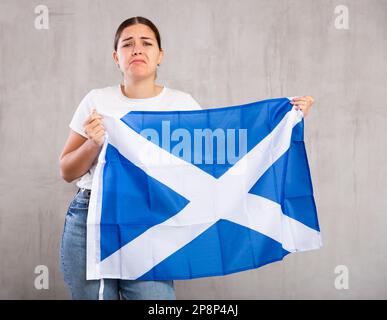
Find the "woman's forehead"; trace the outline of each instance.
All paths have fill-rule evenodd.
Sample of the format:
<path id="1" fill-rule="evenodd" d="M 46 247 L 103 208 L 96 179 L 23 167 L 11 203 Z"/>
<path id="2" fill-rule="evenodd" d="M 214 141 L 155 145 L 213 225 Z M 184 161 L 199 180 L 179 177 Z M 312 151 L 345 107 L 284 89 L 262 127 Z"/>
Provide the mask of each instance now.
<path id="1" fill-rule="evenodd" d="M 120 39 L 122 41 L 129 38 L 137 38 L 141 39 L 142 38 L 155 39 L 155 37 L 152 30 L 147 26 L 142 24 L 137 24 L 135 25 L 129 26 L 124 29 L 121 34 Z"/>

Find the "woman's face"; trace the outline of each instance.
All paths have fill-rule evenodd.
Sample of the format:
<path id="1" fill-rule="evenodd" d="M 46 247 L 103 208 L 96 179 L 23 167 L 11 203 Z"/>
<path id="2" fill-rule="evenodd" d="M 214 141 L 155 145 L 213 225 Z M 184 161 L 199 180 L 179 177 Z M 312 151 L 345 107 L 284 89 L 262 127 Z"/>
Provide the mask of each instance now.
<path id="1" fill-rule="evenodd" d="M 148 26 L 141 24 L 137 24 L 128 27 L 123 30 L 119 39 L 117 47 L 117 51 L 113 51 L 113 57 L 115 61 L 119 66 L 125 77 L 131 78 L 135 80 L 138 80 L 151 77 L 154 78 L 157 67 L 157 64 L 161 63 L 163 56 L 163 51 L 159 49 L 156 38 L 152 30 Z M 134 62 L 138 59 L 143 61 L 141 62 Z"/>

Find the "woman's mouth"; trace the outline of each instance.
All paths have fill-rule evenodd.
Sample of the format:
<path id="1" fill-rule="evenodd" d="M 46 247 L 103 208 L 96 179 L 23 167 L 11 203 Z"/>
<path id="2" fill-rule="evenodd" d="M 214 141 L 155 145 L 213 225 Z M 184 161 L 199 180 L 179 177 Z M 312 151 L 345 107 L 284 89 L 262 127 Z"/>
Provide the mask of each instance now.
<path id="1" fill-rule="evenodd" d="M 135 63 L 146 63 L 142 60 L 135 60 L 130 63 L 130 64 Z"/>

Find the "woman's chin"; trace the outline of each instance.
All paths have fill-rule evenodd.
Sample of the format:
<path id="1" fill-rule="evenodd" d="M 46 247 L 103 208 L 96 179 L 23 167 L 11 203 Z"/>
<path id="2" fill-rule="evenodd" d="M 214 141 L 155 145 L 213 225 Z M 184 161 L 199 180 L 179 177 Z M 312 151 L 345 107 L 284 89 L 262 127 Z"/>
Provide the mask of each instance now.
<path id="1" fill-rule="evenodd" d="M 129 77 L 134 80 L 136 81 L 146 79 L 153 76 L 151 75 L 153 74 L 149 74 L 144 72 L 133 72 L 133 71 L 129 73 L 128 76 Z"/>

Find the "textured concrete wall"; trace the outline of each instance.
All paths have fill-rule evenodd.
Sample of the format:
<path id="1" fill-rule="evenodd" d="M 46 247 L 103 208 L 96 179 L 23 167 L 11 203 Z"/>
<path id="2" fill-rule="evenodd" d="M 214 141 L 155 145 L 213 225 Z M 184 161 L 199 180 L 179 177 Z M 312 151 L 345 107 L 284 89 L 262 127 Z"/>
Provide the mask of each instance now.
<path id="1" fill-rule="evenodd" d="M 159 28 L 166 57 L 159 71 L 157 83 L 189 92 L 205 107 L 241 104 L 272 97 L 311 95 L 315 97 L 315 106 L 306 121 L 305 138 L 312 175 L 324 245 L 321 250 L 289 255 L 284 260 L 261 268 L 228 276 L 176 282 L 177 298 L 242 299 L 324 299 L 387 298 L 387 194 L 386 189 L 387 169 L 387 87 L 387 0 L 315 0 L 243 0 L 239 1 L 209 0 L 182 1 L 178 0 L 139 1 L 57 0 L 0 0 L 0 299 L 68 299 L 68 294 L 59 270 L 59 246 L 66 209 L 76 190 L 75 183 L 69 184 L 60 179 L 58 159 L 69 130 L 68 124 L 77 105 L 90 89 L 118 83 L 121 76 L 111 59 L 114 32 L 121 21 L 134 15 L 142 15 L 152 20 Z M 36 265 L 46 265 L 49 271 L 49 289 L 37 290 L 34 285 Z M 49 29 L 35 29 L 35 6 L 45 4 L 49 10 Z M 335 287 L 335 267 L 343 264 L 349 272 L 349 288 L 340 290 Z M 349 13 L 349 29 L 337 29 L 335 8 L 345 4 Z"/>

